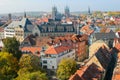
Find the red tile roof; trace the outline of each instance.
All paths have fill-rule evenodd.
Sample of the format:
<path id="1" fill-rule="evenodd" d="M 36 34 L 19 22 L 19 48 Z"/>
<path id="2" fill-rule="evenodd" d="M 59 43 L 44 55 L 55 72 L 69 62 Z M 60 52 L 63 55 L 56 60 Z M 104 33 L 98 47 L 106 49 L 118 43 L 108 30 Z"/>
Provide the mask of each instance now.
<path id="1" fill-rule="evenodd" d="M 84 66 L 78 70 L 76 72 L 73 76 L 71 76 L 69 80 L 97 80 L 101 78 L 102 72 L 101 74 L 102 70 L 102 69 L 99 68 L 96 64 L 92 63 L 92 64 L 88 66 Z M 91 72 L 92 72 L 92 73 L 91 74 Z M 93 73 L 95 74 L 92 74 Z"/>
<path id="2" fill-rule="evenodd" d="M 120 51 L 120 44 L 116 44 L 115 47 L 116 49 Z"/>
<path id="3" fill-rule="evenodd" d="M 111 80 L 120 80 L 120 73 L 119 75 L 115 75 L 113 79 Z"/>
<path id="4" fill-rule="evenodd" d="M 36 23 L 39 24 L 44 22 L 48 22 L 48 18 L 46 17 L 42 17 L 44 18 L 40 18 L 36 20 Z"/>
<path id="5" fill-rule="evenodd" d="M 85 26 L 83 26 L 80 31 L 81 31 L 88 35 L 92 34 L 94 31 L 95 30 L 89 29 L 91 28 L 87 25 Z"/>
<path id="6" fill-rule="evenodd" d="M 41 48 L 39 47 L 25 47 L 21 48 L 21 52 L 22 51 L 25 52 L 23 51 L 31 52 L 31 53 L 40 57 L 40 54 Z M 35 54 L 38 52 L 39 54 Z"/>
<path id="7" fill-rule="evenodd" d="M 120 38 L 115 38 L 114 41 L 114 46 L 119 52 L 120 50 Z"/>
<path id="8" fill-rule="evenodd" d="M 73 48 L 70 46 L 58 46 L 56 47 L 52 46 L 48 48 L 45 52 L 45 54 L 58 54 L 67 50 L 69 50 Z"/>

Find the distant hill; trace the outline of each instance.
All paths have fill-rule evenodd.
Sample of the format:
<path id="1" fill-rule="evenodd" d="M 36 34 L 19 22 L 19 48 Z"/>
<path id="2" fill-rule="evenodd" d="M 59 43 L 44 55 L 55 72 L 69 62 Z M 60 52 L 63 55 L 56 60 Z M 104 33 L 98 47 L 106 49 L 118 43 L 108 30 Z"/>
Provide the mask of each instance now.
<path id="1" fill-rule="evenodd" d="M 32 11 L 30 12 L 26 12 L 27 16 L 40 16 L 47 13 L 48 12 L 38 11 L 34 11 L 36 12 Z M 23 16 L 24 14 L 24 12 L 20 12 L 16 13 L 10 13 L 14 16 Z M 0 16 L 7 16 L 9 14 L 0 14 Z"/>
<path id="2" fill-rule="evenodd" d="M 85 14 L 89 13 L 86 11 L 74 11 L 76 12 L 71 12 L 72 15 L 76 15 Z"/>

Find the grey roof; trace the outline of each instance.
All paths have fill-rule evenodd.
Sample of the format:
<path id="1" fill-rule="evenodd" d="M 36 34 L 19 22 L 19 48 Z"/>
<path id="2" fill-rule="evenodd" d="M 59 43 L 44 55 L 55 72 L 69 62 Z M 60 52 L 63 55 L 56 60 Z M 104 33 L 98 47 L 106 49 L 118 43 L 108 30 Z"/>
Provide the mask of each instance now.
<path id="1" fill-rule="evenodd" d="M 34 27 L 30 20 L 28 18 L 24 18 L 21 20 L 21 24 L 24 29 L 24 31 L 31 32 L 32 32 L 32 31 Z"/>
<path id="2" fill-rule="evenodd" d="M 13 21 L 6 27 L 14 27 L 12 28 L 20 26 L 24 29 L 25 32 L 32 32 L 32 31 L 34 27 L 33 25 L 28 18 L 24 18 L 20 21 Z"/>
<path id="3" fill-rule="evenodd" d="M 108 32 L 110 33 L 95 33 L 94 36 L 96 39 L 97 40 L 109 39 L 113 39 L 116 38 L 115 33 L 112 31 Z"/>
<path id="4" fill-rule="evenodd" d="M 45 33 L 48 32 L 49 32 L 49 28 L 53 28 L 53 32 L 75 32 L 74 25 L 72 24 L 57 24 L 51 23 L 53 24 L 43 24 L 39 26 L 39 30 L 44 33 L 45 31 Z M 68 31 L 70 29 L 73 31 Z"/>

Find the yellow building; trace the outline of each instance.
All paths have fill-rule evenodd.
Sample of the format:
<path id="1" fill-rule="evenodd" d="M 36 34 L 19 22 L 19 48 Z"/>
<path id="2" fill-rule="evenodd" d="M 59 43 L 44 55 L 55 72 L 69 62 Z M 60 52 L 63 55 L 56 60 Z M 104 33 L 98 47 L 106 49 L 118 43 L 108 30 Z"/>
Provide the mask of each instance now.
<path id="1" fill-rule="evenodd" d="M 24 30 L 23 29 L 20 25 L 14 28 L 15 32 L 15 36 L 17 40 L 21 43 L 24 39 Z"/>

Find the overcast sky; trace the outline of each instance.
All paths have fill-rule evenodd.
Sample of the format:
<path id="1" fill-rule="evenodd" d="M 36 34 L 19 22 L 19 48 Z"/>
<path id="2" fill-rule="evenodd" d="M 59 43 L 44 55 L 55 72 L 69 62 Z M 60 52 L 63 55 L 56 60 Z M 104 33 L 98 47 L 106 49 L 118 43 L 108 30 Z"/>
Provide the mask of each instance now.
<path id="1" fill-rule="evenodd" d="M 59 12 L 63 12 L 64 10 L 64 8 L 66 5 L 69 6 L 71 12 L 76 11 L 87 11 L 89 5 L 92 11 L 97 11 L 95 10 L 100 11 L 120 11 L 120 0 L 0 0 L 0 13 L 8 13 L 17 12 L 32 11 L 44 11 L 49 12 L 51 11 L 51 7 L 55 5 L 56 6 L 57 6 Z"/>

